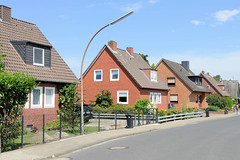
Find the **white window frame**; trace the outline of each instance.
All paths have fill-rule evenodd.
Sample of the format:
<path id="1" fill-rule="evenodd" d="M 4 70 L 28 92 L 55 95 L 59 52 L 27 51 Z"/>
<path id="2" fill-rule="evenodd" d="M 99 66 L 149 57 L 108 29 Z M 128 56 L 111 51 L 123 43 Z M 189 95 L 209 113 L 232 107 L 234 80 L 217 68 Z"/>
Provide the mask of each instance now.
<path id="1" fill-rule="evenodd" d="M 55 108 L 55 88 L 53 87 L 45 87 L 44 90 L 44 108 Z M 46 95 L 46 90 L 48 89 L 52 89 L 53 91 L 52 104 L 50 105 L 46 104 L 46 100 L 47 96 Z"/>
<path id="2" fill-rule="evenodd" d="M 157 81 L 157 72 L 155 71 L 151 71 L 150 73 L 150 77 L 151 81 Z M 155 78 L 154 76 L 155 74 Z"/>
<path id="3" fill-rule="evenodd" d="M 110 69 L 110 81 L 119 81 L 119 69 Z M 114 71 L 117 70 L 118 72 L 118 79 L 113 79 L 112 76 L 113 76 L 112 71 Z"/>
<path id="4" fill-rule="evenodd" d="M 150 103 L 153 104 L 154 100 L 153 102 L 154 97 L 154 93 L 152 92 L 150 92 Z"/>
<path id="5" fill-rule="evenodd" d="M 98 70 L 94 70 L 94 81 L 102 81 L 103 79 L 103 70 L 101 69 L 96 69 Z M 101 79 L 96 79 L 96 73 L 97 71 L 101 71 Z"/>
<path id="6" fill-rule="evenodd" d="M 160 104 L 161 104 L 161 93 L 158 93 L 157 96 L 157 103 Z"/>
<path id="7" fill-rule="evenodd" d="M 33 47 L 33 60 L 33 65 L 40 66 L 44 66 L 44 49 L 36 47 Z M 38 49 L 43 51 L 42 54 L 42 61 L 43 63 L 42 64 L 38 63 L 36 63 L 34 62 L 35 60 L 35 49 Z"/>
<path id="8" fill-rule="evenodd" d="M 27 101 L 25 104 L 24 109 L 29 109 L 29 94 L 28 94 L 27 98 L 28 96 Z"/>
<path id="9" fill-rule="evenodd" d="M 33 102 L 33 90 L 31 93 L 31 108 L 44 108 L 42 106 L 43 102 L 42 104 L 43 92 L 43 87 L 37 87 L 34 89 L 39 89 L 40 91 L 40 104 L 38 105 L 34 105 Z"/>
<path id="10" fill-rule="evenodd" d="M 117 103 L 120 104 L 128 104 L 129 102 L 129 96 L 128 91 L 117 91 Z M 127 102 L 119 102 L 119 93 L 121 93 L 122 92 L 126 92 L 127 94 Z"/>

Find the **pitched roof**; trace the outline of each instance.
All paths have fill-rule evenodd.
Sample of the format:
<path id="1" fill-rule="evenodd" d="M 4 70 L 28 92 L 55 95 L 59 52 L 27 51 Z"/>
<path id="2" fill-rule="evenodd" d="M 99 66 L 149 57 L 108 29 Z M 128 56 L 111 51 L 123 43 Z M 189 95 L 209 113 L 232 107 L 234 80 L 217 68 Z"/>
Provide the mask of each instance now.
<path id="1" fill-rule="evenodd" d="M 229 94 L 231 98 L 234 98 L 239 97 L 240 90 L 239 86 L 240 88 L 238 80 L 223 80 L 223 84 L 225 85 L 225 89 Z"/>
<path id="2" fill-rule="evenodd" d="M 5 70 L 9 70 L 13 72 L 18 72 L 18 71 L 27 73 L 31 76 L 36 77 L 38 81 L 56 82 L 63 83 L 70 83 L 78 80 L 77 78 L 68 66 L 57 52 L 53 47 L 51 47 L 51 68 L 44 67 L 40 67 L 26 64 L 10 42 L 11 41 L 26 41 L 46 46 L 52 46 L 46 38 L 36 25 L 28 22 L 22 21 L 11 17 L 11 23 L 7 23 L 0 20 L 0 44 L 2 44 L 2 48 L 0 49 L 0 53 L 6 53 L 7 55 L 4 61 L 7 65 Z"/>
<path id="3" fill-rule="evenodd" d="M 103 50 L 108 49 L 113 56 L 114 58 L 123 69 L 129 73 L 129 75 L 136 83 L 140 88 L 147 89 L 148 89 L 169 90 L 168 86 L 163 82 L 159 76 L 157 76 L 157 82 L 154 82 L 149 79 L 142 70 L 142 69 L 146 69 L 153 70 L 143 59 L 139 54 L 133 54 L 133 56 L 132 56 L 126 51 L 121 49 L 117 49 L 117 51 L 113 51 L 108 45 L 105 45 L 93 61 L 86 70 L 83 75 L 83 77 L 84 77 L 100 56 L 103 52 Z"/>
<path id="4" fill-rule="evenodd" d="M 222 96 L 229 96 L 228 92 L 227 91 L 223 91 L 217 86 L 221 84 L 220 83 L 214 79 L 211 75 L 202 73 L 199 74 L 207 81 L 207 82 L 211 84 L 215 91 Z"/>
<path id="5" fill-rule="evenodd" d="M 159 64 L 163 62 L 183 81 L 183 83 L 193 91 L 200 92 L 206 92 L 211 93 L 211 89 L 210 91 L 206 86 L 207 85 L 202 84 L 202 86 L 199 86 L 197 85 L 188 78 L 190 76 L 196 76 L 191 70 L 187 71 L 181 64 L 171 61 L 164 59 L 162 59 L 156 66 L 155 68 L 157 68 Z"/>

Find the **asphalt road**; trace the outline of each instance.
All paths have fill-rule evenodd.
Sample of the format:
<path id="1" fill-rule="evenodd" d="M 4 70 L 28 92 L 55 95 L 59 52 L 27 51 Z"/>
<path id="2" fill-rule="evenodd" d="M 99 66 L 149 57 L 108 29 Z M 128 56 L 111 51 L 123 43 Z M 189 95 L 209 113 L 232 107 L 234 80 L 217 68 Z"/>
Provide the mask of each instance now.
<path id="1" fill-rule="evenodd" d="M 160 159 L 167 160 L 240 160 L 240 116 L 223 119 L 204 122 L 197 124 L 190 125 L 151 132 L 119 139 L 98 145 L 63 156 L 75 160 L 162 160 Z"/>

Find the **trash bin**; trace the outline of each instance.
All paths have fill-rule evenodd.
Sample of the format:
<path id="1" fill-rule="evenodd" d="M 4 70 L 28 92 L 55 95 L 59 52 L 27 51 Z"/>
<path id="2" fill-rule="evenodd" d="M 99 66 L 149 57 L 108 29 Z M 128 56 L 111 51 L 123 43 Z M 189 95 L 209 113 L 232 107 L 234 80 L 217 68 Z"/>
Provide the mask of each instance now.
<path id="1" fill-rule="evenodd" d="M 228 110 L 229 109 L 225 108 L 224 114 L 228 114 Z"/>
<path id="2" fill-rule="evenodd" d="M 210 110 L 206 109 L 206 117 L 209 117 L 209 111 Z"/>
<path id="3" fill-rule="evenodd" d="M 130 114 L 127 114 L 126 117 L 127 121 L 127 125 L 126 128 L 133 128 L 133 125 L 134 115 Z"/>

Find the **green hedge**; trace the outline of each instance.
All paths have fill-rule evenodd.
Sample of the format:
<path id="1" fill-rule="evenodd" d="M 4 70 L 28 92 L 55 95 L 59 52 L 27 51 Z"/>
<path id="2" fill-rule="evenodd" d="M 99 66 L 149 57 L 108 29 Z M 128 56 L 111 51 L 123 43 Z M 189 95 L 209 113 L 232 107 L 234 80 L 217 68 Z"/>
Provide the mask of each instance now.
<path id="1" fill-rule="evenodd" d="M 128 106 L 121 104 L 115 104 L 107 108 L 103 108 L 97 105 L 93 107 L 92 108 L 94 113 L 98 112 L 99 110 L 102 114 L 103 113 L 113 114 L 117 112 L 119 114 L 127 114 L 131 111 L 129 110 L 135 110 L 133 106 Z"/>
<path id="2" fill-rule="evenodd" d="M 208 109 L 210 111 L 217 111 L 218 112 L 222 110 L 218 107 L 216 106 L 210 106 L 205 109 L 207 110 Z"/>

